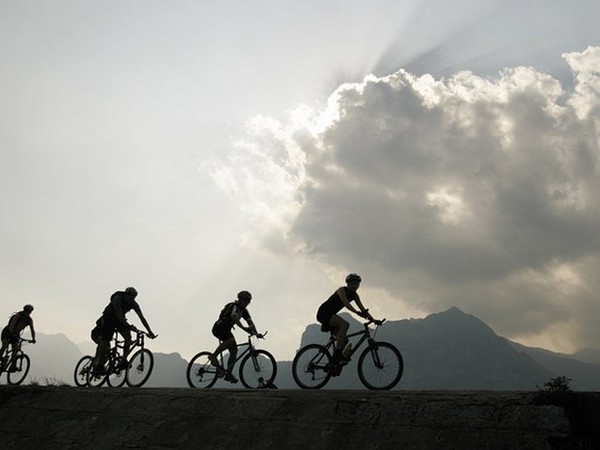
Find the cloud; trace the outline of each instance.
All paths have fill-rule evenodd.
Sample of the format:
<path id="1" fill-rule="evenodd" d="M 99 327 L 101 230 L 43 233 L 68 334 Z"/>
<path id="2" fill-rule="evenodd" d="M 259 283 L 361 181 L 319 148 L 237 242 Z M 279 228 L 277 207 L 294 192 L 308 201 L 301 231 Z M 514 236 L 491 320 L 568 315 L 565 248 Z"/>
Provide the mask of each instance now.
<path id="1" fill-rule="evenodd" d="M 599 316 L 600 307 L 594 296 L 592 269 L 600 260 L 599 157 L 600 48 L 591 47 L 583 52 L 563 54 L 576 81 L 567 91 L 557 79 L 529 67 L 506 68 L 496 77 L 482 77 L 470 72 L 460 72 L 447 79 L 436 79 L 430 75 L 416 76 L 402 69 L 386 77 L 367 76 L 361 83 L 340 85 L 320 112 L 301 107 L 286 123 L 264 118 L 254 119 L 252 133 L 239 143 L 229 163 L 218 171 L 244 193 L 244 205 L 261 232 L 251 233 L 258 245 L 315 259 L 341 269 L 346 267 L 373 273 L 372 282 L 394 294 L 400 301 L 432 311 L 456 304 L 488 320 L 497 331 L 517 336 L 541 336 L 546 331 L 568 323 L 563 331 L 572 345 L 599 346 L 600 332 L 591 330 L 586 318 Z"/>

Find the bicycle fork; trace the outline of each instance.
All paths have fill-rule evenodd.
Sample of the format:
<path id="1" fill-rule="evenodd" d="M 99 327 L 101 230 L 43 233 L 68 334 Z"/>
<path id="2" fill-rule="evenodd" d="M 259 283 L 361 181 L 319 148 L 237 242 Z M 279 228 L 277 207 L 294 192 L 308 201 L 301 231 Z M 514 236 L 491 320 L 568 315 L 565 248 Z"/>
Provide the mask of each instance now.
<path id="1" fill-rule="evenodd" d="M 140 356 L 140 360 L 138 364 L 134 369 L 138 371 L 139 372 L 143 372 L 145 364 L 145 355 L 143 351 L 142 351 Z"/>
<path id="2" fill-rule="evenodd" d="M 374 362 L 375 368 L 376 366 L 379 370 L 383 367 L 383 363 L 380 358 L 378 350 L 378 344 L 374 339 L 370 338 L 368 343 L 369 347 L 368 347 Z"/>
<path id="3" fill-rule="evenodd" d="M 257 352 L 253 350 L 250 351 L 251 358 L 255 372 L 260 372 L 260 367 L 257 356 Z"/>

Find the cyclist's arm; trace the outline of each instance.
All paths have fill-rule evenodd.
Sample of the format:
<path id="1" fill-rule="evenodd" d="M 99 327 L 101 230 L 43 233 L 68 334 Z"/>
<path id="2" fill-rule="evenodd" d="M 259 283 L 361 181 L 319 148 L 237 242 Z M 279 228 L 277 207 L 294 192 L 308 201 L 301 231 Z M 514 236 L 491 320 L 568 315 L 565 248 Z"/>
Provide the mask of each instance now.
<path id="1" fill-rule="evenodd" d="M 355 301 L 360 310 L 360 313 L 357 312 L 357 316 L 358 315 L 365 318 L 369 320 L 375 320 L 373 317 L 364 306 L 358 294 L 356 294 Z"/>
<path id="2" fill-rule="evenodd" d="M 233 315 L 232 313 L 232 318 L 237 326 L 243 330 L 250 334 L 257 334 L 257 331 L 248 313 L 244 318 L 243 316 L 244 320 L 248 323 L 248 327 L 244 326 L 240 319 L 242 318 L 239 314 L 235 313 Z"/>
<path id="3" fill-rule="evenodd" d="M 29 325 L 31 333 L 33 343 L 35 343 L 36 339 L 35 335 L 35 331 L 33 323 L 33 321 L 32 319 Z"/>
<path id="4" fill-rule="evenodd" d="M 249 334 L 258 334 L 257 330 L 254 324 L 250 318 L 249 318 L 245 320 L 248 324 L 249 325 L 246 330 Z"/>
<path id="5" fill-rule="evenodd" d="M 341 300 L 344 305 L 348 310 L 357 315 L 362 317 L 364 313 L 362 313 L 353 306 L 347 298 L 345 288 L 340 286 L 336 293 Z M 360 302 L 360 298 L 359 300 L 358 294 L 355 293 L 356 299 L 357 304 L 361 307 L 361 310 L 364 310 L 364 306 Z"/>
<path id="6" fill-rule="evenodd" d="M 142 323 L 148 332 L 148 333 L 151 337 L 155 335 L 153 331 L 151 330 L 150 326 L 144 316 L 138 304 L 136 303 L 133 308 Z"/>

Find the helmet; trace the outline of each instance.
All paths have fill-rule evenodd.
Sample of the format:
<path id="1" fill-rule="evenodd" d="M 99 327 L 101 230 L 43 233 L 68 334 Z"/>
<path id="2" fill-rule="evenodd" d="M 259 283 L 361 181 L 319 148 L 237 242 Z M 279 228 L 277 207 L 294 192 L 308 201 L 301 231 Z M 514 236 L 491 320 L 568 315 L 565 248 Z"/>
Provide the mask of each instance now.
<path id="1" fill-rule="evenodd" d="M 126 293 L 131 294 L 134 296 L 136 296 L 138 295 L 138 291 L 133 287 L 127 287 L 125 290 Z"/>
<path id="2" fill-rule="evenodd" d="M 346 283 L 355 282 L 361 282 L 361 278 L 358 274 L 354 273 L 350 273 L 352 274 L 347 275 L 346 279 Z"/>
<path id="3" fill-rule="evenodd" d="M 250 292 L 246 291 L 240 291 L 237 295 L 238 300 L 243 300 L 250 301 L 252 298 L 252 296 Z"/>
<path id="4" fill-rule="evenodd" d="M 30 304 L 26 304 L 25 306 L 24 304 L 23 310 L 28 313 L 31 313 L 34 309 L 34 307 Z"/>

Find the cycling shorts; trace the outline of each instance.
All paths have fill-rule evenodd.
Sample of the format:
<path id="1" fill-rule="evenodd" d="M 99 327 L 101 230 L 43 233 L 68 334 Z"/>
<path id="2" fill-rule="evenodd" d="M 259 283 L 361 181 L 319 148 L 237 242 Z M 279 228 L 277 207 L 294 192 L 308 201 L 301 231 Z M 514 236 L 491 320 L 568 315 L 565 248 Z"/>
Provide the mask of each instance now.
<path id="1" fill-rule="evenodd" d="M 323 304 L 322 304 L 318 310 L 317 315 L 317 320 L 323 325 L 329 326 L 329 321 L 333 315 L 334 315 L 338 312 L 331 308 L 329 304 L 325 303 Z"/>
<path id="2" fill-rule="evenodd" d="M 11 333 L 9 330 L 8 326 L 7 326 L 3 328 L 1 335 L 1 339 L 4 340 L 8 340 L 11 344 L 15 345 L 19 343 L 19 339 L 20 337 L 18 333 Z"/>
<path id="3" fill-rule="evenodd" d="M 129 327 L 125 325 L 120 322 L 115 318 L 108 316 L 103 316 L 102 318 L 101 331 L 100 335 L 103 341 L 110 341 L 115 331 L 117 331 L 124 337 L 131 337 L 131 333 Z"/>
<path id="4" fill-rule="evenodd" d="M 222 323 L 216 322 L 212 329 L 212 334 L 221 341 L 225 341 L 234 337 L 232 333 L 232 327 L 226 323 Z"/>

